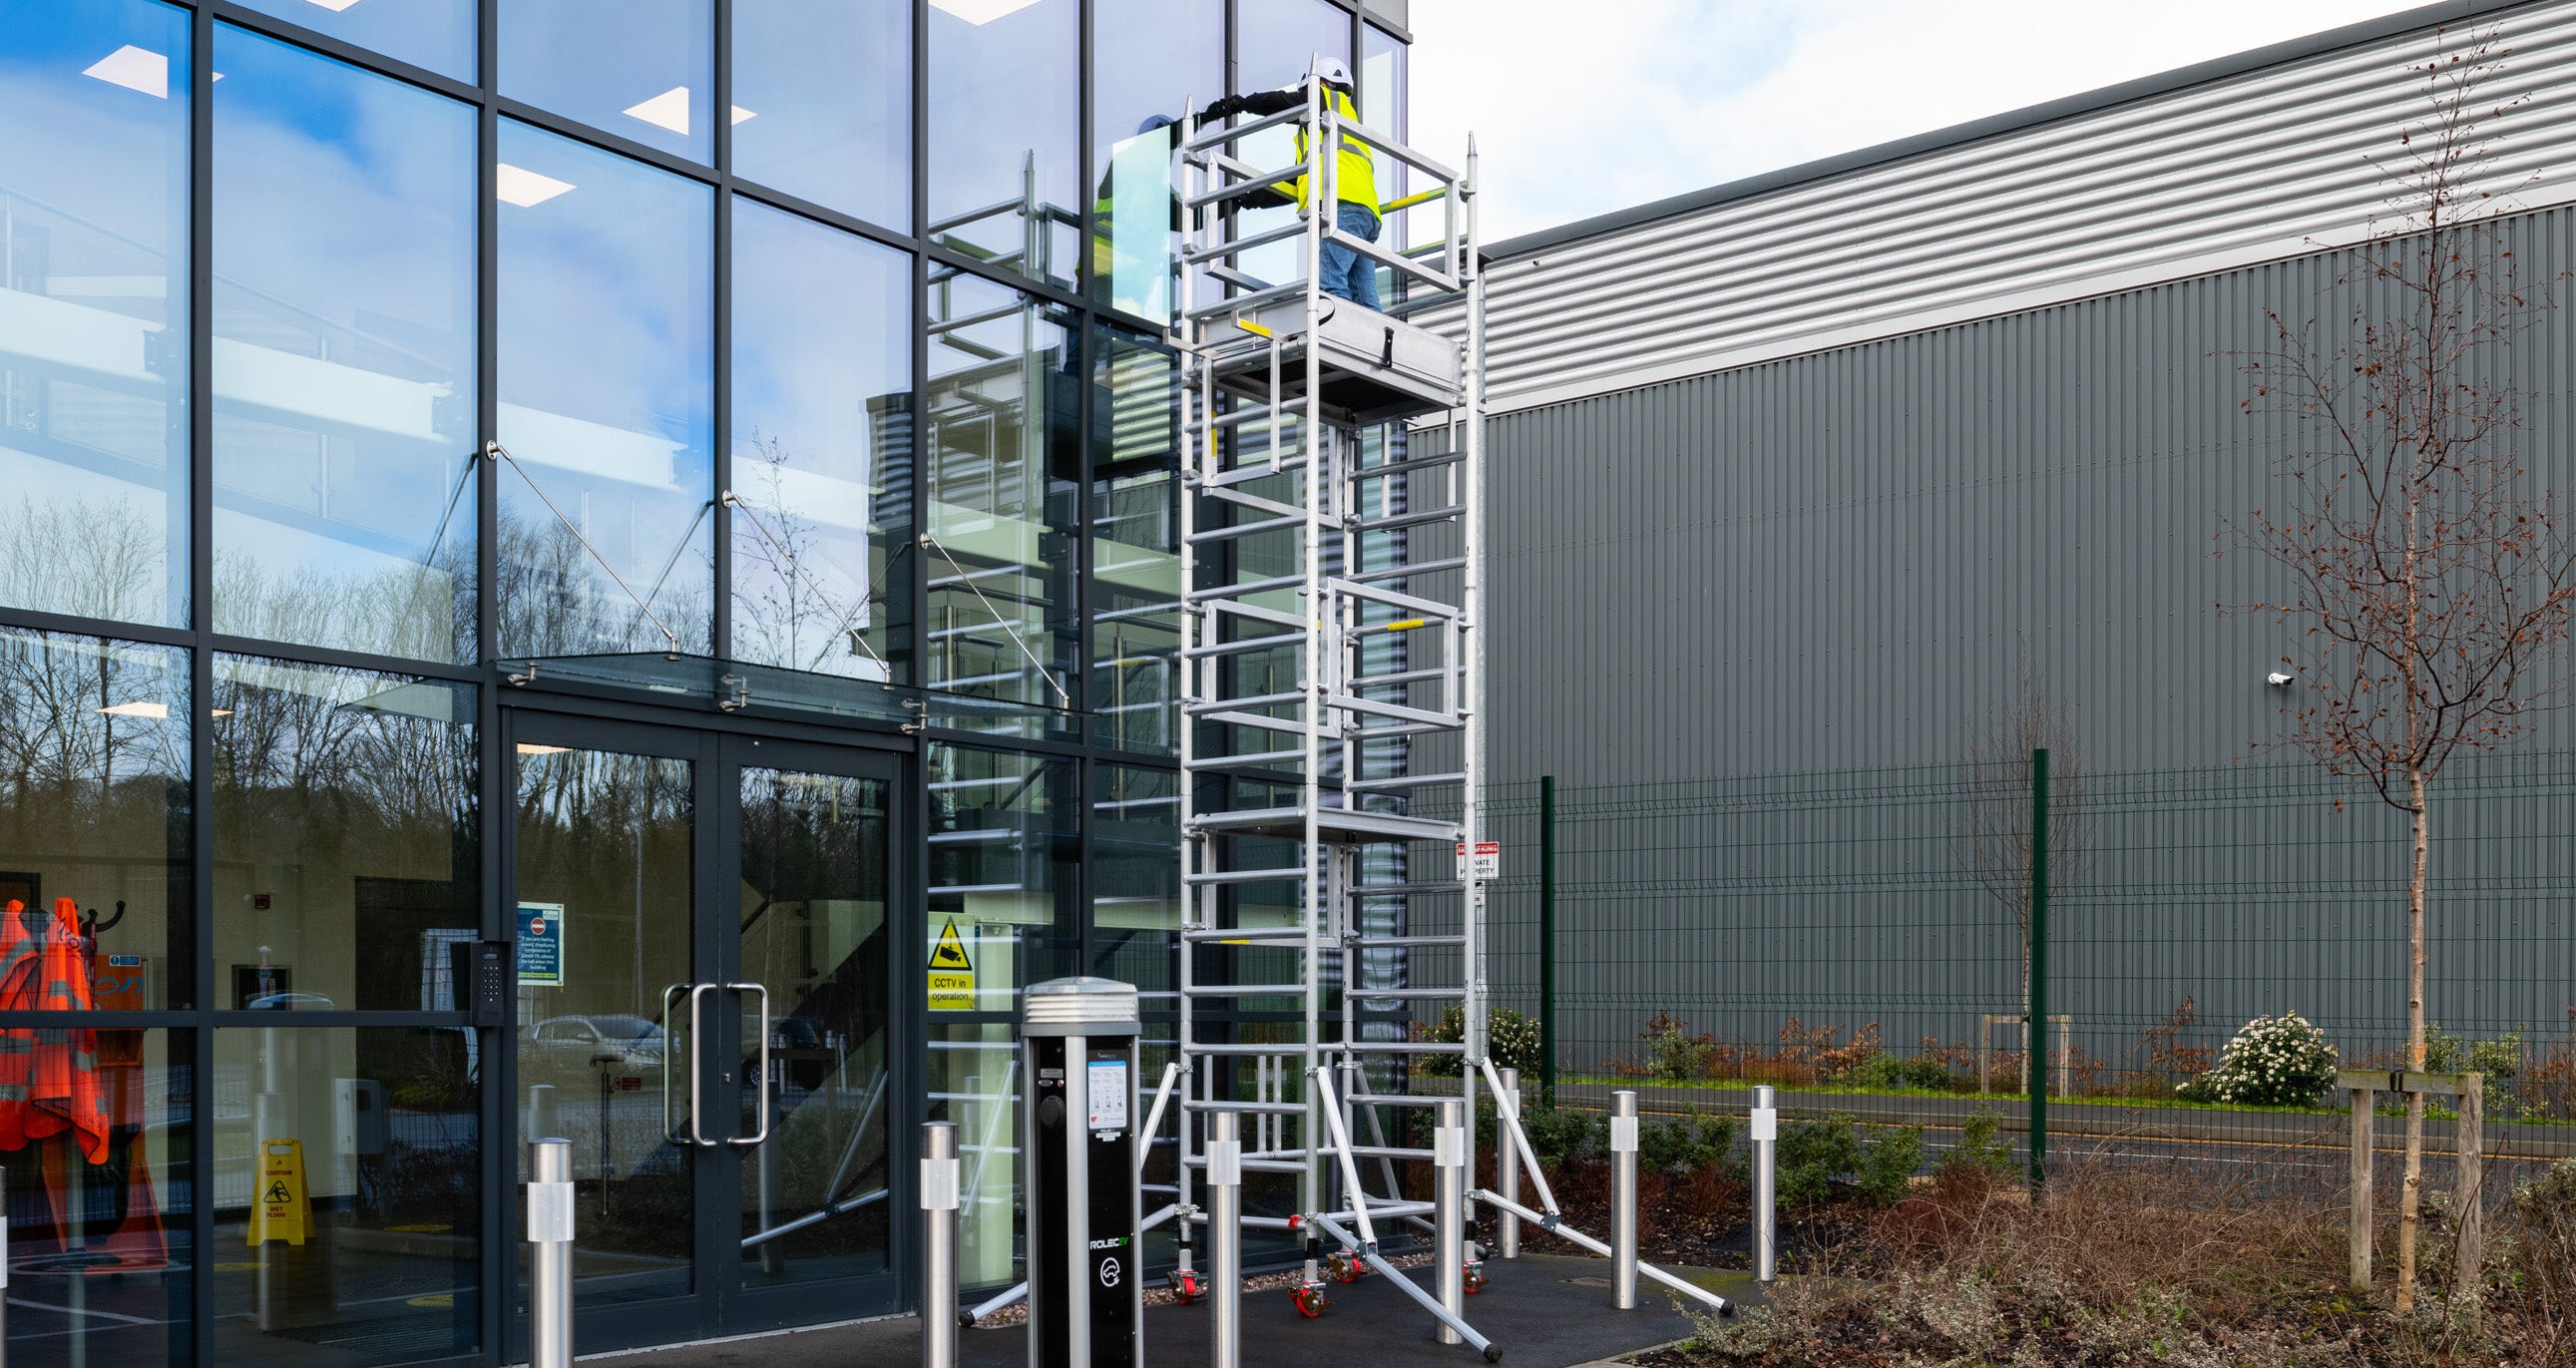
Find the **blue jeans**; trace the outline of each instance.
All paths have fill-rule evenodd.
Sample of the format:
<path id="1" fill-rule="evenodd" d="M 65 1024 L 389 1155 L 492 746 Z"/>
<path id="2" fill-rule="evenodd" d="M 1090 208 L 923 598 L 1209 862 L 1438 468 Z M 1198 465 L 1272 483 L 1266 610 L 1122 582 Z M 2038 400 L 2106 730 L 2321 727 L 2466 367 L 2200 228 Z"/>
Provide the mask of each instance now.
<path id="1" fill-rule="evenodd" d="M 1322 246 L 1322 289 L 1329 294 L 1377 311 L 1381 307 L 1376 278 L 1376 263 L 1350 248 L 1328 240 Z M 1378 240 L 1382 224 L 1377 214 L 1362 204 L 1344 201 L 1338 203 L 1337 227 L 1373 243 Z"/>

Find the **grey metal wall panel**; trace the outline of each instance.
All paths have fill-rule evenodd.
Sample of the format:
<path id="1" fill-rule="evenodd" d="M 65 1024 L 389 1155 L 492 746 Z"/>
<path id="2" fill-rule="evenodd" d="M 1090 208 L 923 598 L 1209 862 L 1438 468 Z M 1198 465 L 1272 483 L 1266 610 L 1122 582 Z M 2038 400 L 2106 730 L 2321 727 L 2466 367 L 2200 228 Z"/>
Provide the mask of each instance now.
<path id="1" fill-rule="evenodd" d="M 2385 208 L 2386 185 L 2373 159 L 2393 152 L 2395 131 L 2423 116 L 2422 80 L 2407 69 L 2435 55 L 2441 31 L 2431 26 L 1874 165 L 1554 246 L 1495 266 L 1489 281 L 1490 394 L 1498 411 L 1517 409 L 2242 266 L 2358 238 Z M 2551 0 L 2477 17 L 2499 29 L 2511 56 L 2492 92 L 2499 101 L 2529 98 L 2497 126 L 2507 133 L 2491 185 L 2535 209 L 2576 197 L 2576 103 L 2553 97 L 2576 82 L 2576 0 Z"/>
<path id="2" fill-rule="evenodd" d="M 1904 773 L 1948 774 L 2006 708 L 2025 653 L 2067 709 L 2084 767 L 2124 777 L 2111 866 L 2075 899 L 2101 919 L 2062 961 L 2090 1051 L 2114 1051 L 2192 992 L 2217 1035 L 2256 1012 L 2300 1008 L 2375 1049 L 2402 1014 L 2403 824 L 2364 789 L 2340 812 L 2294 757 L 2253 752 L 2279 734 L 2285 695 L 2263 679 L 2296 641 L 2271 619 L 2216 611 L 2263 595 L 2268 572 L 2249 555 L 2214 556 L 2224 519 L 2265 505 L 2298 428 L 2284 417 L 2245 414 L 2240 354 L 2268 343 L 2265 308 L 2342 317 L 2353 253 L 2326 252 L 1521 411 L 1490 425 L 1489 768 L 1508 851 L 1494 906 L 1499 1000 L 1525 1004 L 1534 981 L 1532 784 L 1767 783 L 1791 795 L 1726 817 L 1648 803 L 1600 854 L 1568 865 L 1566 1008 L 1588 1062 L 1624 1047 L 1648 1014 L 1689 1001 L 1764 1038 L 1785 1014 L 1880 1020 L 1895 1041 L 1971 1035 L 1976 1011 L 2012 1009 L 2010 930 L 1960 877 L 1943 820 L 1905 802 L 1814 796 Z M 2576 925 L 2566 916 L 2566 850 L 2576 838 L 2576 720 L 2558 712 L 2512 757 L 2456 769 L 2437 853 L 2437 1020 L 2491 1030 L 2569 1031 Z M 2576 485 L 2576 311 L 2559 309 L 2510 351 L 2508 377 L 2530 390 L 2524 446 L 2539 485 Z M 2527 280 L 2554 280 L 2576 267 L 2576 206 L 2520 214 L 2502 227 Z"/>

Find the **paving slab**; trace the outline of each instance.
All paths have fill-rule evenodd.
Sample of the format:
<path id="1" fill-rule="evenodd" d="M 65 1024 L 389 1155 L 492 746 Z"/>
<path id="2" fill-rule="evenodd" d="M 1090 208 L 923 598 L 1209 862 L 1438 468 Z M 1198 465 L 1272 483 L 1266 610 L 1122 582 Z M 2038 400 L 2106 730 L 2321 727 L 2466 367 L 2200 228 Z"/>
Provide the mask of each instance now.
<path id="1" fill-rule="evenodd" d="M 1608 1360 L 1688 1336 L 1693 1325 L 1671 1294 L 1648 1282 L 1637 1310 L 1621 1312 L 1610 1307 L 1609 1266 L 1602 1260 L 1538 1256 L 1488 1263 L 1489 1287 L 1466 1301 L 1467 1320 L 1506 1351 L 1502 1362 L 1512 1368 L 1568 1368 Z M 1382 1277 L 1371 1276 L 1352 1286 L 1332 1285 L 1330 1310 L 1312 1320 L 1299 1315 L 1284 1289 L 1245 1295 L 1242 1311 L 1242 1368 L 1308 1368 L 1320 1362 L 1369 1368 L 1482 1368 L 1475 1350 L 1436 1343 L 1434 1321 Z M 898 1368 L 920 1362 L 920 1329 L 913 1316 L 836 1327 L 705 1343 L 584 1360 L 608 1368 Z M 1145 1361 L 1154 1368 L 1182 1368 L 1209 1362 L 1206 1306 L 1149 1306 L 1144 1321 Z M 958 1368 L 1023 1368 L 1027 1361 L 1026 1330 L 1013 1326 L 960 1331 Z M 1759 1301 L 1748 1273 L 1717 1270 L 1675 1270 L 1696 1283 L 1740 1303 Z"/>

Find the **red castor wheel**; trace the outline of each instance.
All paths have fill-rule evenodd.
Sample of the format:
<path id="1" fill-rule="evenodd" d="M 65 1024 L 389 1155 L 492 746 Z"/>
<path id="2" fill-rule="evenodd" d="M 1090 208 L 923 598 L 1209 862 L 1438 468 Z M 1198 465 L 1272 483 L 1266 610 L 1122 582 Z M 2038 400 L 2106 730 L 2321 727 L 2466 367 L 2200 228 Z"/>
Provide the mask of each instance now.
<path id="1" fill-rule="evenodd" d="M 1291 1295 L 1298 1312 L 1306 1318 L 1318 1318 L 1330 1304 L 1320 1285 L 1299 1286 Z"/>
<path id="2" fill-rule="evenodd" d="M 1327 1255 L 1325 1262 L 1328 1270 L 1335 1279 L 1344 1284 L 1353 1284 L 1360 1280 L 1366 1270 L 1365 1263 L 1352 1251 L 1339 1251 Z"/>
<path id="3" fill-rule="evenodd" d="M 1170 1275 L 1170 1283 L 1176 1305 L 1187 1305 L 1205 1294 L 1207 1288 L 1197 1272 L 1177 1270 Z"/>
<path id="4" fill-rule="evenodd" d="M 1463 1277 L 1463 1290 L 1466 1294 L 1473 1295 L 1481 1292 L 1487 1285 L 1487 1278 L 1479 1261 L 1469 1261 L 1465 1267 Z"/>

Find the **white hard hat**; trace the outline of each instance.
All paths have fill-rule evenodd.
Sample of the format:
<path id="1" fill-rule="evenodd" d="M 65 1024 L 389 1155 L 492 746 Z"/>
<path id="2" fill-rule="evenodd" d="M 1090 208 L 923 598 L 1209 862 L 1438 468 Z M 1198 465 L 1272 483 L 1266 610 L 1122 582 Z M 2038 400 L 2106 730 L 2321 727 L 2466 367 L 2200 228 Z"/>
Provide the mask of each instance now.
<path id="1" fill-rule="evenodd" d="M 1315 69 L 1317 75 L 1325 84 L 1342 88 L 1346 90 L 1355 88 L 1355 83 L 1347 65 L 1339 59 L 1325 58 L 1318 63 Z"/>

